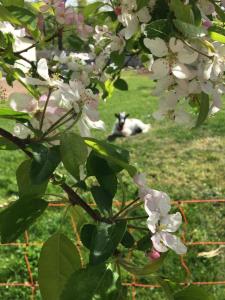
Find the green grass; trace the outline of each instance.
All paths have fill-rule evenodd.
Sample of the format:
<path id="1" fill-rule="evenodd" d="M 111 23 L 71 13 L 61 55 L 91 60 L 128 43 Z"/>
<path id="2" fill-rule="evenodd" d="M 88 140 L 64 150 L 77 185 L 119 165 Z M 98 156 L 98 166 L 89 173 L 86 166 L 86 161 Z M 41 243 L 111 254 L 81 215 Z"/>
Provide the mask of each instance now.
<path id="1" fill-rule="evenodd" d="M 225 164 L 225 111 L 223 110 L 208 120 L 200 129 L 192 130 L 177 126 L 171 122 L 157 122 L 150 116 L 157 107 L 157 100 L 150 95 L 153 84 L 146 75 L 138 75 L 134 72 L 124 72 L 124 77 L 129 83 L 129 92 L 115 91 L 113 97 L 100 105 L 101 118 L 106 122 L 106 132 L 94 132 L 95 136 L 104 139 L 110 132 L 115 119 L 114 114 L 123 111 L 129 112 L 131 117 L 139 118 L 152 125 L 152 129 L 149 133 L 129 138 L 116 140 L 116 144 L 128 149 L 131 154 L 131 161 L 136 163 L 137 167 L 146 174 L 149 185 L 153 188 L 162 190 L 168 193 L 173 200 L 198 199 L 225 198 L 225 176 L 224 172 Z M 194 204 L 183 207 L 188 217 L 187 238 L 190 241 L 208 240 L 213 241 L 225 241 L 225 209 L 223 204 Z M 225 280 L 225 273 L 223 269 L 225 257 L 225 250 L 222 249 L 220 255 L 209 259 L 197 256 L 199 252 L 213 250 L 218 246 L 197 246 L 190 247 L 186 259 L 192 273 L 192 281 L 204 281 Z M 1 151 L 0 182 L 0 203 L 4 203 L 17 196 L 17 191 L 15 177 L 15 171 L 23 158 L 23 153 L 7 152 Z M 0 259 L 1 270 L 0 275 L 0 281 L 21 282 L 27 281 L 27 273 L 24 267 L 23 248 L 2 247 Z M 49 209 L 40 220 L 40 224 L 33 226 L 30 235 L 32 241 L 43 241 L 57 228 L 62 214 L 60 209 Z M 185 278 L 185 273 L 181 267 L 178 256 L 170 252 L 162 271 L 165 276 L 179 281 Z M 29 289 L 23 288 L 10 288 L 6 289 L 0 287 L 0 299 L 29 299 Z M 144 300 L 151 299 L 160 300 L 165 298 L 160 291 L 152 291 L 139 288 L 137 292 L 137 299 Z M 129 178 L 123 174 L 122 178 L 124 183 L 126 200 L 133 199 L 136 191 Z M 32 269 L 36 278 L 38 250 L 32 247 L 28 254 L 32 264 Z M 204 287 L 214 293 L 216 300 L 225 300 L 223 286 Z M 143 256 L 135 252 L 134 259 L 139 265 L 143 260 Z M 10 122 L 0 121 L 0 126 L 8 128 Z M 144 283 L 151 282 L 150 278 L 141 278 L 140 281 Z M 116 197 L 121 198 L 121 192 Z"/>

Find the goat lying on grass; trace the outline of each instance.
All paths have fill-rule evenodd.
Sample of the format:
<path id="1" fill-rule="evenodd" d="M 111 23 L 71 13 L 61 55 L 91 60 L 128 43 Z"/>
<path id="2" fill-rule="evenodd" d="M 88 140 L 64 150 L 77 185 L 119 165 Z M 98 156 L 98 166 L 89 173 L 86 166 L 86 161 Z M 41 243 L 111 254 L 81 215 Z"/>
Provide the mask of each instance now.
<path id="1" fill-rule="evenodd" d="M 112 134 L 108 136 L 108 140 L 111 141 L 115 140 L 118 137 L 126 137 L 134 135 L 141 133 L 145 133 L 148 132 L 152 125 L 143 123 L 141 120 L 133 118 L 128 118 L 129 114 L 124 113 L 126 112 L 122 112 L 120 113 L 115 115 L 117 119 L 114 125 L 113 129 Z"/>

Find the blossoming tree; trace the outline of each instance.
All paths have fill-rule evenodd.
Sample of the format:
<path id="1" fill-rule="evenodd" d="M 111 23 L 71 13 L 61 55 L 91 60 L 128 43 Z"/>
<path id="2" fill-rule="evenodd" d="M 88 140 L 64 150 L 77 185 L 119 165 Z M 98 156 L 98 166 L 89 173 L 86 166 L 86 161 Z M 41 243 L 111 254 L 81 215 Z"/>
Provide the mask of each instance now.
<path id="1" fill-rule="evenodd" d="M 24 86 L 26 93 L 12 92 L 8 98 L 9 108 L 0 108 L 0 117 L 15 122 L 13 133 L 0 128 L 1 149 L 23 151 L 25 157 L 16 171 L 19 198 L 0 213 L 0 233 L 2 243 L 15 241 L 43 213 L 48 205 L 47 186 L 52 184 L 58 186 L 65 194 L 64 200 L 69 210 L 73 210 L 77 224 L 77 233 L 89 255 L 85 263 L 81 261 L 79 251 L 60 229 L 45 242 L 41 251 L 39 263 L 39 284 L 43 299 L 127 299 L 126 290 L 121 283 L 121 267 L 132 274 L 144 276 L 152 274 L 164 288 L 168 299 L 192 299 L 197 294 L 199 300 L 210 296 L 200 289 L 189 287 L 174 294 L 162 277 L 155 275 L 166 258 L 166 254 L 169 249 L 180 255 L 185 255 L 187 248 L 175 233 L 183 221 L 180 212 L 170 213 L 170 199 L 167 194 L 147 186 L 145 177 L 130 163 L 128 151 L 106 142 L 91 138 L 91 128 L 104 129 L 104 123 L 99 119 L 98 103 L 110 96 L 114 89 L 128 90 L 127 82 L 120 78 L 121 72 L 128 64 L 131 57 L 138 56 L 144 65 L 149 68 L 150 76 L 157 83 L 153 92 L 159 99 L 159 108 L 153 115 L 157 119 L 169 118 L 190 128 L 201 125 L 208 116 L 217 112 L 221 106 L 221 96 L 224 92 L 225 50 L 225 23 L 224 1 L 202 0 L 120 0 L 98 1 L 77 9 L 69 6 L 62 0 L 49 0 L 34 2 L 0 0 L 0 70 L 10 86 L 17 80 Z M 118 178 L 123 169 L 140 191 L 138 197 L 127 204 L 121 203 L 121 208 L 115 207 L 113 200 L 120 186 Z M 142 205 L 146 213 L 139 218 L 146 218 L 146 227 L 141 239 L 135 241 L 135 233 L 144 229 L 131 224 L 135 219 L 129 214 Z M 38 59 L 36 51 L 49 48 L 54 39 L 58 39 L 58 48 L 62 51 L 66 41 L 72 51 L 63 51 Z M 147 255 L 144 266 L 136 266 L 126 258 L 127 249 L 144 251 Z M 91 195 L 96 204 L 96 209 L 91 207 L 83 193 Z"/>

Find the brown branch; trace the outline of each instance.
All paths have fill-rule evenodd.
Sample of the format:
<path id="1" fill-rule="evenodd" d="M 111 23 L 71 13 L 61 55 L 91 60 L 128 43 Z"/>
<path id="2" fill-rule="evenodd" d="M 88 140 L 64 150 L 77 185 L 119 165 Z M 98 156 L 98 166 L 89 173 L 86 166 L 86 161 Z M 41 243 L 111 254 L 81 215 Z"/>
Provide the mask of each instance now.
<path id="1" fill-rule="evenodd" d="M 33 158 L 33 154 L 30 151 L 26 150 L 27 146 L 27 145 L 26 141 L 15 136 L 14 136 L 9 132 L 2 128 L 0 128 L 0 135 L 5 138 L 12 142 L 13 143 L 19 148 L 27 155 L 31 158 Z"/>
<path id="2" fill-rule="evenodd" d="M 90 207 L 75 191 L 65 183 L 63 183 L 59 186 L 61 186 L 63 190 L 67 193 L 69 199 L 72 205 L 78 205 L 82 207 L 95 221 L 104 222 L 110 224 L 113 222 L 107 218 L 102 217 L 102 216 Z"/>

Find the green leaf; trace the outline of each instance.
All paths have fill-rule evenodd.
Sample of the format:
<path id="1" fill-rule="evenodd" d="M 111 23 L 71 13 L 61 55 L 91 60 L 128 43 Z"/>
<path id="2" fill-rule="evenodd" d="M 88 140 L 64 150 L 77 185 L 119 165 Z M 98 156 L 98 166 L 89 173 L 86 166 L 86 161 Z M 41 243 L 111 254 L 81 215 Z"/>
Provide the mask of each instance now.
<path id="1" fill-rule="evenodd" d="M 197 26 L 200 26 L 202 23 L 202 17 L 201 12 L 198 6 L 198 4 L 195 0 L 191 2 L 190 3 L 191 7 L 192 5 L 192 9 L 194 16 L 194 20 L 195 20 L 194 24 Z"/>
<path id="2" fill-rule="evenodd" d="M 23 123 L 29 120 L 30 118 L 30 117 L 27 113 L 19 112 L 12 110 L 8 108 L 1 108 L 0 111 L 0 118 L 14 120 L 16 120 L 20 122 L 24 122 Z"/>
<path id="3" fill-rule="evenodd" d="M 212 26 L 208 29 L 209 36 L 210 36 L 212 40 L 222 42 L 220 43 L 225 43 L 225 30 L 224 28 L 219 26 L 214 25 Z"/>
<path id="4" fill-rule="evenodd" d="M 0 212 L 0 223 L 1 243 L 7 243 L 15 241 L 31 224 L 35 222 L 38 217 L 42 214 L 48 205 L 46 201 L 39 199 L 28 198 L 26 199 L 17 200 L 4 210 Z"/>
<path id="5" fill-rule="evenodd" d="M 16 19 L 16 21 L 20 23 L 22 25 L 36 38 L 38 37 L 40 33 L 38 29 L 37 22 L 37 17 L 29 10 L 23 7 L 13 6 L 8 6 L 7 8 L 12 16 Z"/>
<path id="6" fill-rule="evenodd" d="M 161 256 L 159 259 L 152 261 L 145 265 L 141 267 L 139 265 L 138 267 L 129 262 L 122 258 L 119 258 L 118 261 L 121 266 L 130 273 L 135 275 L 138 276 L 145 276 L 152 273 L 156 272 L 162 265 L 165 258 L 165 254 L 161 254 Z"/>
<path id="7" fill-rule="evenodd" d="M 72 49 L 76 49 L 76 51 L 82 51 L 84 48 L 84 43 L 82 39 L 81 39 L 77 36 L 73 34 L 74 35 L 70 35 L 67 39 L 68 42 Z"/>
<path id="8" fill-rule="evenodd" d="M 122 221 L 114 224 L 106 224 L 102 223 L 96 226 L 96 232 L 92 235 L 91 248 L 89 262 L 92 265 L 96 265 L 101 263 L 108 259 L 111 256 L 122 239 L 126 230 L 126 221 Z"/>
<path id="9" fill-rule="evenodd" d="M 24 0 L 1 0 L 2 4 L 5 6 L 10 6 L 14 5 L 15 6 L 19 6 L 23 7 L 24 5 Z"/>
<path id="10" fill-rule="evenodd" d="M 152 243 L 150 238 L 150 234 L 148 233 L 139 240 L 137 242 L 136 246 L 137 250 L 143 251 L 147 251 L 148 250 L 152 247 Z"/>
<path id="11" fill-rule="evenodd" d="M 149 0 L 136 0 L 137 4 L 137 10 L 139 10 L 144 7 L 147 6 L 148 6 L 149 2 Z"/>
<path id="12" fill-rule="evenodd" d="M 78 233 L 79 235 L 81 231 L 81 229 L 83 226 L 85 224 L 89 222 L 87 215 L 84 211 L 80 206 L 74 205 L 76 206 L 71 207 L 70 210 L 73 221 L 75 223 L 76 229 Z"/>
<path id="13" fill-rule="evenodd" d="M 56 233 L 47 240 L 44 244 L 42 248 L 38 265 L 38 281 L 42 297 L 43 300 L 59 300 L 62 291 L 66 283 L 72 274 L 77 270 L 81 269 L 81 264 L 79 252 L 72 242 L 64 235 L 60 233 Z"/>
<path id="14" fill-rule="evenodd" d="M 121 286 L 121 280 L 118 275 L 115 271 L 113 272 L 110 267 L 106 268 L 103 264 L 96 266 L 88 266 L 87 268 L 74 272 L 68 281 L 63 291 L 60 300 L 87 300 L 91 299 L 118 300 L 123 300 L 127 299 L 126 288 Z"/>
<path id="15" fill-rule="evenodd" d="M 194 15 L 191 8 L 191 5 L 184 4 L 181 0 L 171 0 L 170 4 L 170 8 L 174 13 L 176 18 L 181 21 L 186 23 L 193 24 L 194 24 Z"/>
<path id="16" fill-rule="evenodd" d="M 7 9 L 1 5 L 0 6 L 0 20 L 3 21 L 7 21 L 13 24 L 21 25 L 21 23 L 14 17 L 13 17 Z"/>
<path id="17" fill-rule="evenodd" d="M 171 30 L 171 26 L 170 22 L 166 19 L 161 19 L 154 21 L 147 25 L 145 28 L 146 33 L 148 38 L 153 39 L 157 37 L 167 40 L 169 39 Z"/>
<path id="18" fill-rule="evenodd" d="M 62 161 L 67 171 L 78 180 L 80 179 L 80 166 L 84 164 L 86 161 L 88 154 L 88 150 L 87 148 L 82 137 L 72 132 L 68 132 L 64 134 L 63 135 L 61 139 L 60 152 L 61 150 Z"/>
<path id="19" fill-rule="evenodd" d="M 214 296 L 209 294 L 210 293 L 202 288 L 195 286 L 188 286 L 190 287 L 186 288 L 179 292 L 174 295 L 174 299 L 177 300 L 215 300 Z"/>
<path id="20" fill-rule="evenodd" d="M 134 238 L 133 237 L 129 231 L 126 231 L 124 235 L 122 241 L 121 239 L 121 243 L 124 247 L 128 248 L 132 248 L 135 242 Z"/>
<path id="21" fill-rule="evenodd" d="M 200 104 L 199 113 L 196 124 L 196 127 L 200 126 L 206 119 L 208 115 L 209 111 L 209 95 L 208 95 L 203 92 L 202 92 L 200 96 Z"/>
<path id="22" fill-rule="evenodd" d="M 108 79 L 105 81 L 104 88 L 105 91 L 104 92 L 105 96 L 102 98 L 108 98 L 112 97 L 112 96 L 114 89 L 113 81 L 112 81 L 109 79 Z"/>
<path id="23" fill-rule="evenodd" d="M 18 149 L 17 145 L 16 145 L 7 139 L 3 137 L 0 137 L 0 150 L 16 150 Z"/>
<path id="24" fill-rule="evenodd" d="M 92 244 L 92 239 L 96 233 L 97 227 L 96 229 L 96 225 L 92 224 L 86 224 L 81 228 L 80 238 L 83 244 L 87 249 L 91 250 Z"/>
<path id="25" fill-rule="evenodd" d="M 34 152 L 34 158 L 31 164 L 30 174 L 32 183 L 35 184 L 41 184 L 43 183 L 50 178 L 55 170 L 59 164 L 61 160 L 60 152 L 59 150 L 59 146 L 54 146 L 48 149 L 48 148 L 42 146 L 35 154 Z"/>
<path id="26" fill-rule="evenodd" d="M 179 31 L 185 36 L 183 37 L 190 38 L 199 38 L 205 36 L 207 33 L 206 29 L 205 29 L 202 27 L 198 27 L 191 24 L 186 23 L 179 20 L 173 20 L 174 24 L 178 31 Z"/>
<path id="27" fill-rule="evenodd" d="M 111 167 L 110 166 L 106 160 L 96 155 L 95 150 L 94 152 L 93 149 L 88 158 L 86 166 L 87 170 L 87 175 L 90 176 L 95 176 L 98 181 L 98 182 L 105 191 L 113 199 L 116 193 L 117 189 L 117 178 L 115 174 L 115 170 Z"/>
<path id="28" fill-rule="evenodd" d="M 103 2 L 98 1 L 96 2 L 95 2 L 85 6 L 85 8 L 83 10 L 83 14 L 85 18 L 91 17 L 89 16 L 91 15 L 95 15 L 101 7 L 105 5 Z"/>
<path id="29" fill-rule="evenodd" d="M 151 11 L 152 21 L 154 21 L 160 19 L 164 19 L 168 18 L 168 15 L 170 18 L 171 13 L 169 7 L 169 2 L 166 0 L 157 0 L 154 5 L 152 12 Z M 163 10 L 162 8 L 163 6 Z"/>
<path id="30" fill-rule="evenodd" d="M 95 201 L 95 202 L 102 213 L 110 213 L 112 208 L 112 202 L 113 198 L 112 197 L 105 189 L 100 186 L 94 186 L 91 188 L 91 192 L 93 197 Z"/>
<path id="31" fill-rule="evenodd" d="M 122 67 L 124 64 L 125 58 L 125 54 L 123 53 L 119 54 L 121 53 L 116 52 L 112 52 L 110 56 L 111 59 L 114 64 L 118 67 Z"/>
<path id="32" fill-rule="evenodd" d="M 118 78 L 114 83 L 114 87 L 120 90 L 127 91 L 128 89 L 128 85 L 126 81 L 120 78 Z"/>
<path id="33" fill-rule="evenodd" d="M 33 162 L 30 160 L 25 160 L 18 168 L 16 172 L 17 183 L 19 191 L 19 196 L 22 197 L 20 198 L 29 196 L 32 197 L 40 197 L 45 193 L 47 186 L 48 182 L 47 180 L 44 182 L 40 184 L 33 184 L 30 177 L 31 163 Z"/>
<path id="34" fill-rule="evenodd" d="M 211 31 L 210 30 L 209 35 L 212 40 L 217 41 L 221 43 L 225 43 L 225 36 L 221 34 L 216 32 Z"/>
<path id="35" fill-rule="evenodd" d="M 114 11 L 99 11 L 97 14 L 97 21 L 98 25 L 103 25 L 107 23 L 108 21 L 111 22 L 115 22 L 114 24 L 116 23 L 117 19 L 117 17 Z"/>
<path id="36" fill-rule="evenodd" d="M 128 153 L 127 151 L 113 145 L 104 141 L 99 141 L 95 139 L 91 138 L 85 138 L 84 140 L 87 145 L 94 150 L 96 154 L 104 158 L 110 163 L 111 163 L 117 167 L 119 167 L 120 168 L 116 170 L 119 171 L 123 169 L 127 170 L 131 177 L 133 177 L 136 173 L 136 168 L 128 164 Z"/>

